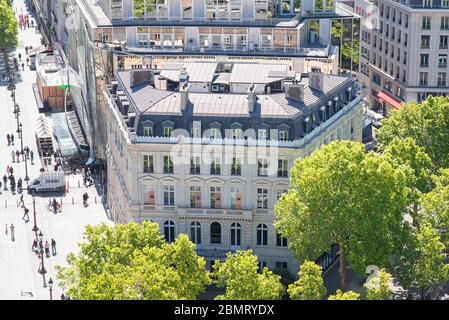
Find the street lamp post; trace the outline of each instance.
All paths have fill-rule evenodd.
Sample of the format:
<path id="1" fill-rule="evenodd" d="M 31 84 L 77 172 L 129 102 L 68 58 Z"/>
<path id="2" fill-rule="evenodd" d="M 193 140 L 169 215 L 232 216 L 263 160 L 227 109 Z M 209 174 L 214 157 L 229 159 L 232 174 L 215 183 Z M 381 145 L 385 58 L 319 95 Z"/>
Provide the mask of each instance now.
<path id="1" fill-rule="evenodd" d="M 15 104 L 15 108 L 14 112 L 16 117 L 17 125 L 17 133 L 19 133 L 19 120 L 20 112 L 20 108 L 18 104 Z"/>
<path id="2" fill-rule="evenodd" d="M 36 241 L 38 241 L 38 236 L 37 231 L 40 229 L 37 227 L 36 220 L 36 216 L 35 199 L 35 194 L 34 192 L 32 197 L 33 201 L 33 209 L 34 225 L 32 231 L 36 232 L 35 233 Z"/>
<path id="3" fill-rule="evenodd" d="M 21 142 L 21 154 L 25 159 L 25 177 L 24 179 L 27 183 L 28 186 L 28 182 L 30 179 L 28 176 L 27 160 L 27 156 L 24 157 L 25 151 L 24 153 L 23 142 L 23 127 L 21 122 L 19 125 L 19 131 Z"/>
<path id="4" fill-rule="evenodd" d="M 53 281 L 51 277 L 50 276 L 49 283 L 48 281 L 50 296 L 50 300 L 53 300 L 52 292 L 53 290 Z"/>

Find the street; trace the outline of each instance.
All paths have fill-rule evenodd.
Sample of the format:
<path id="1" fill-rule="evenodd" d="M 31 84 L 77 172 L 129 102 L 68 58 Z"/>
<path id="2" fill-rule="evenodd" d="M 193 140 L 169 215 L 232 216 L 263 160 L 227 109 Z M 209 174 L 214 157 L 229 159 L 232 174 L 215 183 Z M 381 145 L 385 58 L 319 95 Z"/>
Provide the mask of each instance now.
<path id="1" fill-rule="evenodd" d="M 48 273 L 41 275 L 38 271 L 40 264 L 40 259 L 31 249 L 35 234 L 32 230 L 34 224 L 33 217 L 33 204 L 32 197 L 24 191 L 24 197 L 25 207 L 29 209 L 29 223 L 21 219 L 25 210 L 17 205 L 20 194 L 13 195 L 9 189 L 5 191 L 2 185 L 0 197 L 0 300 L 9 299 L 51 299 L 48 284 L 50 276 L 54 282 L 53 289 L 53 299 L 60 299 L 61 293 L 56 276 L 55 265 L 63 265 L 67 254 L 78 250 L 78 243 L 83 240 L 83 233 L 86 225 L 94 225 L 104 222 L 112 225 L 100 200 L 100 195 L 95 187 L 84 188 L 82 175 L 71 175 L 66 178 L 69 183 L 69 192 L 64 195 L 56 195 L 58 203 L 62 201 L 62 212 L 55 214 L 47 210 L 48 201 L 53 198 L 54 194 L 36 195 L 36 223 L 39 229 L 43 234 L 43 243 L 52 239 L 56 241 L 57 254 L 44 259 L 44 266 Z M 41 43 L 41 35 L 36 33 L 34 28 L 19 29 L 19 46 L 15 53 L 10 53 L 10 57 L 18 57 L 19 52 L 23 56 L 19 62 L 19 72 L 14 71 L 16 88 L 15 93 L 16 101 L 20 109 L 20 116 L 19 120 L 23 127 L 23 147 L 28 146 L 34 153 L 34 166 L 28 161 L 28 176 L 32 180 L 39 175 L 41 166 L 36 144 L 35 131 L 35 121 L 39 115 L 32 86 L 36 81 L 36 72 L 30 70 L 26 63 L 25 46 L 39 47 Z M 7 88 L 8 82 L 0 82 L 0 177 L 5 174 L 8 165 L 13 167 L 16 179 L 25 177 L 25 165 L 20 156 L 20 163 L 12 162 L 11 151 L 20 150 L 21 146 L 17 125 L 11 93 Z M 16 17 L 21 13 L 26 13 L 25 0 L 15 0 Z M 87 191 L 89 195 L 89 206 L 85 209 L 82 203 L 82 194 Z M 6 135 L 14 133 L 14 145 L 8 146 Z M 0 73 L 5 72 L 5 61 L 0 56 Z M 10 224 L 14 225 L 14 240 L 11 236 Z M 25 65 L 25 72 L 20 66 L 23 61 Z M 26 189 L 27 183 L 23 180 L 23 188 Z M 50 165 L 48 170 L 53 170 Z"/>

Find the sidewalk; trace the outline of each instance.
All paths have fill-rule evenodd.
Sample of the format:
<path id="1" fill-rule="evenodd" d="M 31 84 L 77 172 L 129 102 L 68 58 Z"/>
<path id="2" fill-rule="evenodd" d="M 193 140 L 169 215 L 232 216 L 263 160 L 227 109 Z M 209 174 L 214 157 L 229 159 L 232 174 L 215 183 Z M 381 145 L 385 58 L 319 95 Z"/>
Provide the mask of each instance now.
<path id="1" fill-rule="evenodd" d="M 24 193 L 25 206 L 29 209 L 30 222 L 26 223 L 22 220 L 24 209 L 16 206 L 20 195 L 14 195 L 9 191 L 3 191 L 3 187 L 0 196 L 0 300 L 7 299 L 49 299 L 49 287 L 43 288 L 44 278 L 38 272 L 40 261 L 30 249 L 35 235 L 33 231 L 33 214 L 32 197 L 28 194 Z M 56 241 L 57 255 L 45 258 L 44 263 L 47 270 L 45 277 L 45 283 L 51 277 L 54 282 L 53 299 L 59 299 L 62 292 L 57 284 L 56 274 L 54 266 L 58 264 L 65 264 L 65 258 L 68 253 L 78 251 L 78 243 L 83 241 L 83 234 L 86 225 L 95 225 L 103 222 L 112 225 L 100 201 L 100 196 L 95 188 L 86 188 L 82 185 L 82 176 L 69 176 L 68 180 L 70 185 L 68 194 L 56 196 L 59 203 L 62 198 L 63 208 L 61 213 L 55 214 L 47 210 L 49 199 L 54 198 L 52 194 L 36 195 L 36 212 L 37 226 L 44 236 L 44 241 L 51 241 L 52 237 Z M 16 82 L 16 102 L 20 108 L 20 121 L 23 126 L 23 145 L 28 147 L 35 153 L 35 166 L 28 161 L 28 176 L 32 179 L 38 176 L 40 168 L 34 130 L 34 123 L 39 115 L 32 84 L 36 82 L 36 73 L 25 66 L 25 71 L 15 72 Z M 7 90 L 7 83 L 1 82 L 0 76 L 0 99 L 1 103 L 0 132 L 0 174 L 2 178 L 8 164 L 13 166 L 16 179 L 25 177 L 25 166 L 23 161 L 12 163 L 11 151 L 21 149 L 20 140 L 16 131 L 17 125 L 13 110 L 13 103 L 10 96 L 11 92 Z M 10 53 L 11 57 L 22 54 L 22 61 L 26 60 L 25 46 L 40 47 L 41 35 L 35 33 L 34 27 L 24 30 L 19 30 L 19 46 L 15 53 Z M 17 15 L 26 11 L 25 0 L 15 0 L 14 5 Z M 10 232 L 5 235 L 5 227 L 13 223 L 15 227 L 15 241 L 12 241 Z M 15 146 L 8 146 L 6 138 L 7 133 L 14 133 L 15 139 Z M 89 205 L 86 209 L 82 204 L 82 194 L 87 191 L 89 195 Z M 0 69 L 5 65 L 0 55 Z M 81 180 L 80 188 L 78 188 L 78 180 Z M 25 180 L 22 187 L 26 190 Z"/>

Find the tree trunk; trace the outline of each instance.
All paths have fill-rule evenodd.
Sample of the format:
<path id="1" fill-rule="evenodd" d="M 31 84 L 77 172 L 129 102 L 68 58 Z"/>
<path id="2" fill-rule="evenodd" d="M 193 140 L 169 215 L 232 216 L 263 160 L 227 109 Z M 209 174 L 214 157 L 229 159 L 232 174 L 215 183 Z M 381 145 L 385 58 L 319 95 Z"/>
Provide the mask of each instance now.
<path id="1" fill-rule="evenodd" d="M 340 264 L 339 271 L 341 283 L 341 288 L 343 292 L 346 292 L 347 287 L 346 286 L 346 258 L 344 250 L 341 247 L 340 249 Z"/>

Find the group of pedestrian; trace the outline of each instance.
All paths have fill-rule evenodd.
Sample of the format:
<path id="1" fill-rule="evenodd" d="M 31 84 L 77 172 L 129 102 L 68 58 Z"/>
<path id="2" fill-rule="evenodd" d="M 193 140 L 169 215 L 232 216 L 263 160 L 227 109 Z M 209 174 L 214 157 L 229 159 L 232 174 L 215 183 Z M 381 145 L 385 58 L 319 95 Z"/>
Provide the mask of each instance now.
<path id="1" fill-rule="evenodd" d="M 11 134 L 11 136 L 8 132 L 7 137 L 8 146 L 14 145 L 14 134 Z"/>
<path id="2" fill-rule="evenodd" d="M 22 29 L 30 28 L 30 22 L 29 15 L 27 14 L 20 14 L 19 17 L 19 25 L 21 29 L 24 28 Z"/>
<path id="3" fill-rule="evenodd" d="M 34 253 L 39 254 L 41 250 L 44 250 L 47 258 L 51 257 L 50 256 L 50 245 L 51 247 L 51 253 L 54 257 L 57 253 L 56 248 L 56 242 L 52 237 L 51 242 L 51 244 L 47 241 L 46 240 L 44 245 L 42 238 L 38 242 L 35 238 L 33 241 L 32 248 L 31 248 Z"/>
<path id="4" fill-rule="evenodd" d="M 7 184 L 8 180 L 9 180 L 12 193 L 14 194 L 16 189 L 16 181 L 13 172 L 13 167 L 8 165 L 6 169 L 6 174 L 3 176 L 4 188 L 5 191 L 8 190 Z M 21 189 L 21 186 L 22 180 L 19 177 L 20 181 L 19 185 Z"/>

